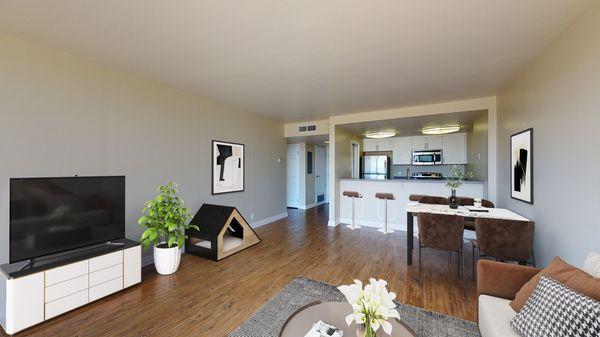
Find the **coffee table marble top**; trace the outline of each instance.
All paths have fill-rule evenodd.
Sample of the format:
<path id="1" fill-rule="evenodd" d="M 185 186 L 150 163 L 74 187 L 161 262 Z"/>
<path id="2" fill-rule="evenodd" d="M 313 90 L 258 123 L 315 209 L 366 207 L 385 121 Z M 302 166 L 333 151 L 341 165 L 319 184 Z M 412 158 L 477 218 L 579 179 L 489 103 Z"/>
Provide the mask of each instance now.
<path id="1" fill-rule="evenodd" d="M 352 324 L 349 328 L 345 321 L 345 317 L 351 313 L 352 309 L 349 303 L 343 302 L 329 302 L 325 303 L 315 302 L 300 309 L 293 314 L 283 326 L 279 336 L 282 337 L 304 337 L 309 331 L 315 323 L 321 320 L 343 330 L 344 332 L 344 337 L 356 337 L 356 325 Z M 389 321 L 392 325 L 392 332 L 391 337 L 416 337 L 415 333 L 401 321 L 393 319 Z M 378 336 L 389 336 L 386 334 L 378 331 Z"/>

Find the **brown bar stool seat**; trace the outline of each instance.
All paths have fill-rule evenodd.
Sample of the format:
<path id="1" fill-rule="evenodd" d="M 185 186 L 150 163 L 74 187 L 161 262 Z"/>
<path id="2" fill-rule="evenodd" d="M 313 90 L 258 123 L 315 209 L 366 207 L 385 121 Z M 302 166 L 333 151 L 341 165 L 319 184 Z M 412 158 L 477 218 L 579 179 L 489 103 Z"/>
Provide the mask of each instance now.
<path id="1" fill-rule="evenodd" d="M 343 196 L 347 197 L 352 198 L 352 224 L 347 226 L 349 228 L 353 230 L 358 229 L 362 226 L 356 225 L 355 222 L 355 200 L 358 198 L 362 198 L 362 196 L 359 192 L 355 191 L 343 191 Z"/>
<path id="2" fill-rule="evenodd" d="M 394 232 L 393 230 L 389 228 L 388 223 L 387 209 L 388 204 L 388 200 L 395 200 L 394 194 L 390 193 L 380 192 L 375 194 L 376 199 L 384 200 L 385 210 L 384 216 L 385 220 L 385 227 L 381 229 L 377 230 L 385 234 L 389 234 Z"/>

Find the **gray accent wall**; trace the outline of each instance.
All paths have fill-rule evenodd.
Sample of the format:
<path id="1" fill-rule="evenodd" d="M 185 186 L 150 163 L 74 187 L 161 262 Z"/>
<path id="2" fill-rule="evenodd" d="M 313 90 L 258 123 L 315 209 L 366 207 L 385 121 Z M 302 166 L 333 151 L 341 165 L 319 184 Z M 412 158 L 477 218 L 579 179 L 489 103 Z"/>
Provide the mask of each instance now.
<path id="1" fill-rule="evenodd" d="M 545 265 L 555 256 L 560 256 L 572 264 L 580 267 L 589 251 L 600 251 L 600 218 L 598 214 L 600 202 L 600 41 L 600 4 L 595 4 L 549 45 L 541 55 L 500 94 L 498 101 L 498 203 L 536 221 L 535 242 L 536 257 L 540 265 Z M 534 129 L 534 205 L 510 199 L 509 135 L 531 127 Z"/>
<path id="2" fill-rule="evenodd" d="M 126 237 L 137 239 L 141 232 L 137 219 L 145 201 L 155 195 L 157 185 L 172 181 L 179 183 L 182 197 L 194 213 L 205 202 L 236 206 L 250 222 L 281 216 L 286 213 L 285 176 L 286 141 L 282 122 L 239 110 L 223 104 L 75 56 L 0 33 L 0 264 L 8 261 L 9 177 L 22 177 L 93 175 L 126 175 Z M 213 139 L 245 144 L 246 176 L 244 192 L 211 196 L 211 143 Z"/>

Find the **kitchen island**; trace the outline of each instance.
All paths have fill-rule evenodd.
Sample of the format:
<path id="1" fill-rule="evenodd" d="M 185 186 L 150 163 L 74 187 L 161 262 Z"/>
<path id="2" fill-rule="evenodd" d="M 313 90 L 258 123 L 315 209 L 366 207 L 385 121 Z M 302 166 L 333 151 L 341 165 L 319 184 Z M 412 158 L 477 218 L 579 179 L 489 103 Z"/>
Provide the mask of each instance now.
<path id="1" fill-rule="evenodd" d="M 406 213 L 405 209 L 411 194 L 417 194 L 448 197 L 451 191 L 445 186 L 447 179 L 428 180 L 424 179 L 400 179 L 378 180 L 352 179 L 340 179 L 340 222 L 349 225 L 352 221 L 352 199 L 341 195 L 345 191 L 357 191 L 364 197 L 355 201 L 355 220 L 357 225 L 380 228 L 384 228 L 384 217 L 385 209 L 384 201 L 375 198 L 375 194 L 381 192 L 394 194 L 395 200 L 388 201 L 388 225 L 390 229 L 406 231 L 407 225 Z M 483 198 L 486 187 L 486 183 L 482 181 L 466 181 L 457 191 L 457 195 L 475 198 Z"/>

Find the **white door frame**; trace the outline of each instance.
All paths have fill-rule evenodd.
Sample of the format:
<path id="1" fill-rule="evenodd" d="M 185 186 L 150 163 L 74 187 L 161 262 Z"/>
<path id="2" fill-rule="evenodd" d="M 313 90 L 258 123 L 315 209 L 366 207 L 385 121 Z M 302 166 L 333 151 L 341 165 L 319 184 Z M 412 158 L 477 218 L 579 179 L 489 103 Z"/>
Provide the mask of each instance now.
<path id="1" fill-rule="evenodd" d="M 351 140 L 351 166 L 352 164 L 351 171 L 351 178 L 355 179 L 359 179 L 360 169 L 360 145 L 357 141 Z"/>
<path id="2" fill-rule="evenodd" d="M 328 202 L 327 199 L 328 198 L 327 193 L 328 189 L 327 186 L 328 180 L 327 182 L 328 175 L 327 168 L 328 170 L 327 159 L 327 151 L 328 151 L 327 147 L 318 145 L 314 145 L 315 149 L 314 151 L 315 153 L 314 161 L 315 169 L 315 186 L 314 190 L 315 194 L 314 200 L 317 205 L 323 204 Z M 324 172 L 321 172 L 322 177 L 320 177 L 324 184 L 324 188 L 323 192 L 324 196 L 324 201 L 318 202 L 317 180 L 316 179 L 318 161 L 321 160 L 318 155 L 317 148 L 321 148 L 323 155 L 324 158 L 322 158 L 324 166 Z"/>

